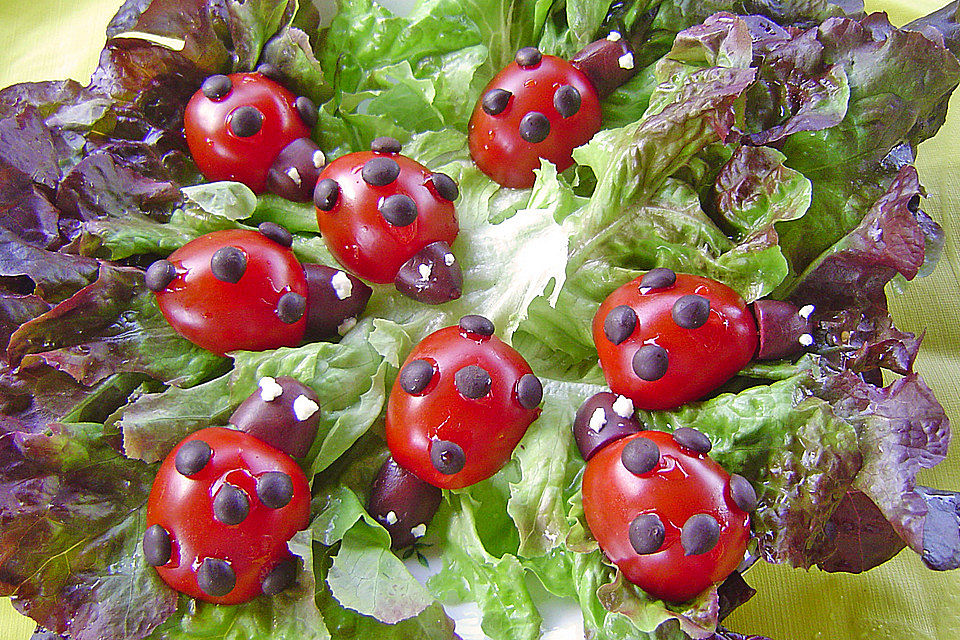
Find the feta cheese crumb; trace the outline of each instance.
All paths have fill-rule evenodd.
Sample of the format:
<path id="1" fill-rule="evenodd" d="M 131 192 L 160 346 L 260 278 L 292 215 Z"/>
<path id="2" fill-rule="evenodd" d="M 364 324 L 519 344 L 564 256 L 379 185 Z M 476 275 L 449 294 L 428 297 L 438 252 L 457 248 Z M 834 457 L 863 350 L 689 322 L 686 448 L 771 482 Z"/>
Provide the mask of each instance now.
<path id="1" fill-rule="evenodd" d="M 621 34 L 617 31 L 612 31 L 606 36 L 606 40 L 612 42 L 616 42 L 621 40 L 622 38 Z"/>
<path id="2" fill-rule="evenodd" d="M 815 305 L 809 304 L 804 306 L 799 310 L 798 314 L 801 318 L 805 319 L 809 319 L 812 314 L 813 314 L 815 310 Z"/>
<path id="3" fill-rule="evenodd" d="M 357 317 L 348 317 L 341 322 L 338 326 L 337 331 L 340 336 L 343 336 L 357 325 Z"/>
<path id="4" fill-rule="evenodd" d="M 411 529 L 411 534 L 416 538 L 420 538 L 424 536 L 427 528 L 426 524 L 422 523 L 412 528 Z"/>
<path id="5" fill-rule="evenodd" d="M 634 406 L 631 400 L 625 396 L 619 395 L 612 406 L 613 411 L 618 415 L 624 418 L 631 418 L 634 412 Z"/>
<path id="6" fill-rule="evenodd" d="M 288 177 L 293 181 L 295 185 L 299 187 L 302 185 L 302 181 L 301 176 L 299 172 L 296 167 L 289 167 L 285 172 Z"/>
<path id="7" fill-rule="evenodd" d="M 300 395 L 295 400 L 293 404 L 293 409 L 296 419 L 301 422 L 307 420 L 319 410 L 319 405 L 304 395 Z"/>
<path id="8" fill-rule="evenodd" d="M 804 346 L 808 347 L 814 344 L 814 338 L 811 334 L 807 333 L 808 334 L 802 334 L 799 338 L 799 343 Z"/>
<path id="9" fill-rule="evenodd" d="M 326 162 L 325 154 L 320 150 L 313 152 L 312 161 L 315 168 L 319 169 L 323 168 Z"/>
<path id="10" fill-rule="evenodd" d="M 391 510 L 385 516 L 384 520 L 388 525 L 392 525 L 398 523 L 398 518 L 395 512 Z"/>
<path id="11" fill-rule="evenodd" d="M 634 56 L 633 56 L 632 52 L 628 52 L 618 58 L 618 65 L 623 69 L 628 70 L 632 70 L 635 66 Z"/>
<path id="12" fill-rule="evenodd" d="M 455 257 L 452 253 L 448 253 L 444 255 L 444 262 L 446 266 L 452 266 L 455 262 Z"/>
<path id="13" fill-rule="evenodd" d="M 870 238 L 876 242 L 878 242 L 882 239 L 883 235 L 883 230 L 878 226 L 870 228 L 867 233 Z"/>
<path id="14" fill-rule="evenodd" d="M 417 268 L 422 280 L 428 280 L 432 273 L 432 267 L 428 264 L 422 264 Z"/>
<path id="15" fill-rule="evenodd" d="M 606 424 L 605 410 L 601 407 L 598 407 L 593 413 L 590 418 L 588 426 L 590 430 L 596 433 L 600 432 Z"/>
<path id="16" fill-rule="evenodd" d="M 347 299 L 352 293 L 352 283 L 346 273 L 342 271 L 338 271 L 331 277 L 331 285 L 337 298 L 341 300 Z"/>
<path id="17" fill-rule="evenodd" d="M 283 392 L 282 386 L 278 384 L 273 377 L 264 377 L 259 380 L 258 385 L 260 389 L 260 395 L 263 401 L 270 402 L 281 396 Z"/>

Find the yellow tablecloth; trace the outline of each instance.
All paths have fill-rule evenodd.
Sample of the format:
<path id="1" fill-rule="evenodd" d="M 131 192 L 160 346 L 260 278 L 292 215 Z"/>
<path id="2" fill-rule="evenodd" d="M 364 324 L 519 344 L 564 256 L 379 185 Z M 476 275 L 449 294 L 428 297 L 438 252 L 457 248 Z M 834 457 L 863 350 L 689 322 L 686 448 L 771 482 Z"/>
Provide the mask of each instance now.
<path id="1" fill-rule="evenodd" d="M 835 575 L 762 564 L 749 572 L 749 582 L 760 591 L 753 600 L 732 615 L 727 624 L 740 632 L 766 635 L 777 640 L 949 640 L 960 637 L 960 571 L 939 573 L 927 570 L 916 555 L 906 551 L 888 563 L 862 575 Z M 917 162 L 922 180 L 929 193 L 923 207 L 946 227 L 947 242 L 941 263 L 933 275 L 913 283 L 906 293 L 892 298 L 891 304 L 901 329 L 927 334 L 916 368 L 935 392 L 956 426 L 960 427 L 960 286 L 960 154 L 956 151 L 960 133 L 960 94 L 954 96 L 948 121 L 935 140 L 922 144 Z M 0 0 L 0 83 L 1 87 L 20 81 L 71 78 L 86 82 L 104 42 L 104 27 L 120 4 L 121 0 Z M 867 3 L 868 10 L 886 10 L 897 26 L 936 9 L 947 0 L 875 0 Z M 923 483 L 942 488 L 960 489 L 960 445 L 953 447 L 948 460 L 920 477 Z M 26 640 L 34 628 L 32 622 L 16 613 L 7 600 L 0 600 L 0 640 Z"/>

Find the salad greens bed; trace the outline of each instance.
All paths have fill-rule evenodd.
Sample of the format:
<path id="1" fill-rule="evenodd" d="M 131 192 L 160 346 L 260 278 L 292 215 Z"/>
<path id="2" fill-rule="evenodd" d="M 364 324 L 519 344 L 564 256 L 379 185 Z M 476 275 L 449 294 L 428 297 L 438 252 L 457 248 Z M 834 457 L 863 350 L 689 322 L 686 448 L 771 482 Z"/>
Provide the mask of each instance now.
<path id="1" fill-rule="evenodd" d="M 851 2 L 719 0 L 422 0 L 403 18 L 368 0 L 128 0 L 109 25 L 107 45 L 89 87 L 70 81 L 15 85 L 0 92 L 0 325 L 7 353 L 0 374 L 0 591 L 41 625 L 77 640 L 153 638 L 456 638 L 442 603 L 476 602 L 491 639 L 538 638 L 542 621 L 530 591 L 530 579 L 581 607 L 590 638 L 741 638 L 719 625 L 725 615 L 753 594 L 739 573 L 687 604 L 666 606 L 626 582 L 604 558 L 585 526 L 578 486 L 583 463 L 572 440 L 571 419 L 581 402 L 604 387 L 589 329 L 593 313 L 609 291 L 657 265 L 717 278 L 751 301 L 768 295 L 815 306 L 815 343 L 800 360 L 752 365 L 712 397 L 674 411 L 639 414 L 650 428 L 696 427 L 713 438 L 715 459 L 759 489 L 751 556 L 770 562 L 859 573 L 910 547 L 934 570 L 960 566 L 959 494 L 916 486 L 915 475 L 945 458 L 950 428 L 942 408 L 912 368 L 921 338 L 895 328 L 887 311 L 884 285 L 932 270 L 944 241 L 938 225 L 917 206 L 923 193 L 913 162 L 917 145 L 937 132 L 960 76 L 957 3 L 902 30 Z M 143 267 L 205 232 L 275 221 L 292 230 L 301 260 L 334 264 L 319 235 L 313 209 L 231 183 L 203 184 L 182 142 L 182 105 L 209 74 L 251 69 L 264 60 L 280 67 L 291 88 L 322 105 L 315 138 L 329 158 L 365 148 L 375 136 L 391 135 L 404 142 L 404 153 L 460 182 L 458 255 L 464 268 L 464 296 L 440 307 L 425 307 L 378 285 L 363 320 L 339 342 L 217 357 L 185 342 L 167 325 L 143 282 Z M 292 375 L 317 390 L 323 411 L 320 435 L 305 463 L 313 482 L 313 521 L 290 545 L 306 566 L 294 590 L 230 608 L 199 603 L 170 591 L 144 562 L 141 546 L 146 498 L 158 463 L 185 434 L 224 421 L 262 376 Z M 390 550 L 388 533 L 363 510 L 370 481 L 386 456 L 381 415 L 398 366 L 418 339 L 470 312 L 488 316 L 546 383 L 543 409 L 505 470 L 483 483 L 446 494 L 425 539 L 408 554 L 440 571 L 423 586 Z M 483 86 L 524 45 L 566 57 L 614 29 L 632 39 L 640 72 L 604 102 L 604 130 L 575 153 L 576 166 L 561 175 L 545 162 L 532 189 L 502 189 L 474 168 L 466 146 L 466 123 Z M 763 14 L 788 29 L 789 43 L 754 38 L 740 15 Z"/>

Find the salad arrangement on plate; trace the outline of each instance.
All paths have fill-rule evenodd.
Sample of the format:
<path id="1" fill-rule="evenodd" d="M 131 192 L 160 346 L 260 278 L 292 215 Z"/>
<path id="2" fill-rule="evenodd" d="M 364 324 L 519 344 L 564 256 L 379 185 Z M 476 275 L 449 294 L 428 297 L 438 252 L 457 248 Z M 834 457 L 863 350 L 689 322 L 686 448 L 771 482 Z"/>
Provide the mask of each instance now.
<path id="1" fill-rule="evenodd" d="M 889 315 L 883 286 L 933 270 L 943 244 L 941 228 L 923 211 L 923 190 L 914 162 L 918 144 L 936 133 L 959 77 L 956 3 L 901 30 L 853 3 L 423 0 L 402 17 L 369 0 L 299 3 L 293 0 L 131 0 L 113 17 L 101 61 L 88 87 L 69 81 L 16 85 L 0 91 L 1 324 L 6 342 L 0 451 L 2 592 L 43 627 L 72 638 L 456 638 L 444 603 L 475 602 L 491 638 L 537 638 L 543 624 L 528 582 L 579 605 L 589 638 L 740 638 L 721 622 L 753 592 L 729 560 L 744 555 L 716 525 L 732 512 L 749 538 L 741 571 L 756 560 L 836 571 L 864 572 L 910 547 L 934 570 L 960 567 L 958 494 L 917 486 L 916 473 L 943 460 L 951 432 L 943 409 L 913 368 L 921 338 L 896 329 Z M 662 514 L 612 525 L 639 556 L 652 555 L 676 527 L 688 558 L 724 549 L 728 568 L 691 588 L 636 587 L 634 566 L 617 562 L 602 518 L 612 494 L 602 465 L 620 465 L 639 478 L 667 459 L 698 459 L 730 499 L 682 522 L 670 521 L 667 506 L 701 499 L 664 485 L 653 499 Z M 289 91 L 293 132 L 242 168 L 260 171 L 254 183 L 235 172 L 213 177 L 183 126 L 194 95 L 216 103 L 262 75 Z M 660 317 L 683 336 L 750 305 L 758 324 L 723 348 L 746 352 L 729 371 L 703 358 L 672 378 L 680 347 L 644 343 L 620 370 L 606 363 Z M 179 532 L 198 524 L 283 539 L 243 572 L 221 558 L 197 560 L 195 571 L 170 581 L 163 570 L 180 552 Z M 510 444 L 473 472 L 485 449 L 456 442 L 467 422 L 423 451 L 402 424 L 512 414 Z M 376 201 L 376 243 L 404 239 L 356 265 L 336 223 L 351 205 Z M 546 153 L 503 174 L 527 143 L 563 146 L 577 117 L 593 123 L 597 100 L 602 128 L 571 150 Z M 211 134 L 249 140 L 271 128 L 270 109 L 238 108 Z M 573 65 L 545 95 L 522 96 L 513 75 L 566 59 Z M 238 458 L 227 485 L 203 475 L 221 469 L 220 450 L 273 448 L 264 467 Z M 151 495 L 196 479 L 218 494 L 173 504 Z M 414 487 L 416 522 L 403 520 L 385 485 Z M 675 285 L 685 294 L 645 316 L 640 298 Z M 284 263 L 280 288 L 231 289 Z M 223 319 L 215 326 L 176 313 L 199 299 Z M 475 131 L 494 139 L 503 120 L 515 128 L 506 151 L 477 143 Z M 620 379 L 634 375 L 654 385 L 648 405 Z M 403 561 L 428 563 L 437 573 L 422 585 Z M 498 392 L 505 378 L 508 391 L 482 413 L 468 403 Z M 282 341 L 245 347 L 234 338 L 279 333 Z M 764 321 L 763 301 L 783 301 L 792 310 Z M 703 371 L 712 383 L 687 397 L 681 387 Z M 460 339 L 486 345 L 483 356 L 451 348 Z M 418 398 L 442 390 L 441 403 L 423 410 Z M 431 215 L 442 232 L 414 234 Z M 623 430 L 613 443 L 595 438 L 606 428 Z M 229 599 L 238 580 L 253 599 Z M 679 561 L 657 575 L 691 570 Z M 786 335 L 791 348 L 764 348 Z"/>

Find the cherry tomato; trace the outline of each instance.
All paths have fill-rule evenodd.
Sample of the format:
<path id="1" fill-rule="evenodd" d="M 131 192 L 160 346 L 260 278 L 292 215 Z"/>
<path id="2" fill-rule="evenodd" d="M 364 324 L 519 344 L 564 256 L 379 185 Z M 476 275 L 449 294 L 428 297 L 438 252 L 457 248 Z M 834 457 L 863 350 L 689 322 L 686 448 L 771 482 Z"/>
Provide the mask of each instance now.
<path id="1" fill-rule="evenodd" d="M 423 480 L 437 487 L 450 489 L 468 486 L 491 476 L 505 465 L 527 428 L 539 415 L 542 396 L 542 385 L 521 355 L 493 334 L 493 323 L 480 316 L 464 316 L 458 326 L 444 328 L 430 335 L 416 346 L 403 364 L 388 401 L 386 420 L 387 443 L 396 462 Z"/>
<path id="2" fill-rule="evenodd" d="M 593 320 L 593 335 L 606 380 L 613 392 L 630 398 L 637 408 L 648 410 L 668 410 L 700 398 L 728 380 L 752 359 L 757 350 L 758 338 L 757 327 L 749 307 L 737 293 L 722 283 L 703 277 L 675 273 L 667 269 L 657 269 L 616 289 L 601 305 Z"/>
<path id="3" fill-rule="evenodd" d="M 756 507 L 756 493 L 748 481 L 740 476 L 731 476 L 706 454 L 710 447 L 709 439 L 693 429 L 683 427 L 672 434 L 656 431 L 644 431 L 615 440 L 594 454 L 588 462 L 583 476 L 582 493 L 585 516 L 590 530 L 609 559 L 617 565 L 627 579 L 655 597 L 674 602 L 681 602 L 693 598 L 712 585 L 723 581 L 743 559 L 750 532 L 749 511 Z"/>
<path id="4" fill-rule="evenodd" d="M 156 567 L 161 578 L 172 588 L 198 599 L 219 604 L 234 604 L 246 601 L 262 593 L 275 594 L 293 582 L 299 561 L 288 551 L 287 543 L 294 534 L 308 525 L 310 511 L 310 492 L 305 475 L 289 455 L 246 433 L 231 429 L 214 427 L 198 431 L 184 439 L 162 462 L 148 500 L 143 549 L 147 562 Z"/>
<path id="5" fill-rule="evenodd" d="M 269 171 L 280 153 L 293 142 L 310 136 L 312 124 L 316 122 L 316 107 L 306 98 L 298 98 L 278 83 L 259 73 L 237 73 L 237 74 L 213 76 L 205 81 L 202 88 L 188 102 L 184 115 L 184 132 L 187 143 L 196 164 L 207 179 L 240 181 L 257 193 L 266 190 Z M 315 174 L 323 164 L 322 152 L 316 159 Z M 296 176 L 298 181 L 304 179 L 302 166 Z M 313 144 L 310 155 L 319 151 Z M 308 195 L 314 183 L 309 182 Z"/>
<path id="6" fill-rule="evenodd" d="M 533 186 L 535 180 L 534 169 L 539 168 L 541 158 L 548 160 L 561 172 L 573 164 L 572 151 L 590 140 L 601 127 L 601 109 L 596 89 L 586 75 L 570 63 L 558 57 L 541 54 L 535 47 L 520 49 L 515 60 L 494 77 L 484 90 L 469 122 L 469 146 L 472 157 L 479 168 L 492 179 L 503 186 L 522 188 Z"/>
<path id="7" fill-rule="evenodd" d="M 161 312 L 178 333 L 204 349 L 220 354 L 235 350 L 262 350 L 299 344 L 305 333 L 307 284 L 303 269 L 291 250 L 258 232 L 250 230 L 225 230 L 207 234 L 188 243 L 170 255 L 167 260 L 154 263 L 148 271 L 148 287 L 155 291 Z"/>

